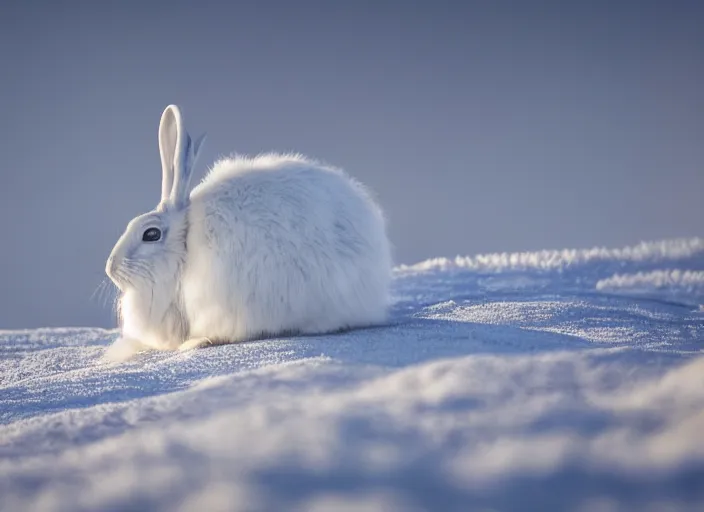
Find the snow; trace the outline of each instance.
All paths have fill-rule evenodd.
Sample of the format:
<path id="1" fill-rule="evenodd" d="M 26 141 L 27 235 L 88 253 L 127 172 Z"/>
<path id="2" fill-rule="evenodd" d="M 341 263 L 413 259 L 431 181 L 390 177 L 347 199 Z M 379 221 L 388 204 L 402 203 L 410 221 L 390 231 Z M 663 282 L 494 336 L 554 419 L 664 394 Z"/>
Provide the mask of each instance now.
<path id="1" fill-rule="evenodd" d="M 704 510 L 704 239 L 647 242 L 630 248 L 551 251 L 437 259 L 396 269 L 391 325 L 336 335 L 284 338 L 177 353 L 149 353 L 125 364 L 102 364 L 101 356 L 118 332 L 91 328 L 0 331 L 0 510 L 105 510 L 463 510 Z"/>

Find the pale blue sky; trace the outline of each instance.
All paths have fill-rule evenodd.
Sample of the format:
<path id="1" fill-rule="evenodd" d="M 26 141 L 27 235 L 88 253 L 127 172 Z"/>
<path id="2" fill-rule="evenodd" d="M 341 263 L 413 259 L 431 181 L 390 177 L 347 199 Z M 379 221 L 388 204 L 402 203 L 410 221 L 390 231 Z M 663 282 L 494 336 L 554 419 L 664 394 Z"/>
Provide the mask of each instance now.
<path id="1" fill-rule="evenodd" d="M 193 133 L 209 132 L 196 180 L 217 155 L 293 149 L 343 167 L 374 189 L 388 214 L 397 261 L 408 263 L 434 256 L 601 245 L 618 246 L 646 239 L 702 235 L 704 172 L 704 4 L 694 1 L 501 2 L 489 1 L 312 2 L 259 2 L 186 1 L 158 2 L 20 1 L 0 3 L 0 57 L 2 64 L 0 107 L 0 151 L 4 160 L 0 177 L 0 328 L 76 325 L 115 325 L 111 311 L 91 295 L 103 278 L 104 261 L 127 221 L 157 204 L 161 186 L 156 136 L 159 117 L 165 105 L 178 102 Z"/>

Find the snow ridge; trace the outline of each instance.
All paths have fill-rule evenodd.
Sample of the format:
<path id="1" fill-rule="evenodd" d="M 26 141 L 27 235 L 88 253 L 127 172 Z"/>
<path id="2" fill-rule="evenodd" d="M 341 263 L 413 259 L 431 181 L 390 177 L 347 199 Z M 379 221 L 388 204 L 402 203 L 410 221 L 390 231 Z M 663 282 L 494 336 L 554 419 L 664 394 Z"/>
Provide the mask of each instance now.
<path id="1" fill-rule="evenodd" d="M 599 280 L 596 285 L 597 290 L 601 290 L 625 288 L 657 288 L 674 287 L 689 288 L 704 287 L 704 271 L 697 271 L 674 269 L 667 269 L 665 270 L 656 270 L 648 272 L 640 272 L 633 274 L 617 274 L 611 277 Z"/>
<path id="2" fill-rule="evenodd" d="M 410 265 L 399 265 L 395 270 L 400 274 L 412 274 L 438 270 L 444 271 L 456 269 L 464 269 L 485 272 L 499 272 L 509 270 L 525 270 L 530 269 L 557 270 L 593 262 L 615 261 L 626 262 L 662 262 L 704 255 L 704 238 L 695 237 L 657 241 L 642 242 L 636 245 L 619 248 L 596 247 L 589 249 L 544 250 L 534 252 L 494 253 L 472 256 L 457 256 L 453 259 L 443 258 L 434 258 Z"/>

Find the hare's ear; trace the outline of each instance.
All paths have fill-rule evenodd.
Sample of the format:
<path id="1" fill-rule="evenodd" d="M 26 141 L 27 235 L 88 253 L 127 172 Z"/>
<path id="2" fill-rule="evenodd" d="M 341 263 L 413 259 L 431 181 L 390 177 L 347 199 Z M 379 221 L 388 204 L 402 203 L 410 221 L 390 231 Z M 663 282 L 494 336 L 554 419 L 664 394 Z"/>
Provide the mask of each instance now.
<path id="1" fill-rule="evenodd" d="M 166 206 L 166 204 L 179 208 L 186 206 L 188 202 L 188 188 L 193 168 L 206 135 L 201 136 L 194 144 L 184 127 L 180 110 L 177 105 L 169 105 L 162 114 L 159 130 L 159 146 L 162 164 L 162 184 L 161 205 Z"/>
<path id="2" fill-rule="evenodd" d="M 189 202 L 189 186 L 193 172 L 194 167 L 207 134 L 203 134 L 193 142 L 188 132 L 183 132 L 183 145 L 180 152 L 177 155 L 174 165 L 174 178 L 170 201 L 175 207 L 180 208 L 187 206 Z"/>
<path id="3" fill-rule="evenodd" d="M 179 137 L 182 130 L 182 122 L 179 108 L 175 105 L 169 105 L 164 111 L 161 117 L 158 134 L 160 155 L 162 166 L 162 183 L 161 204 L 168 202 L 170 198 L 173 186 L 174 172 L 174 163 L 177 149 L 180 145 Z"/>

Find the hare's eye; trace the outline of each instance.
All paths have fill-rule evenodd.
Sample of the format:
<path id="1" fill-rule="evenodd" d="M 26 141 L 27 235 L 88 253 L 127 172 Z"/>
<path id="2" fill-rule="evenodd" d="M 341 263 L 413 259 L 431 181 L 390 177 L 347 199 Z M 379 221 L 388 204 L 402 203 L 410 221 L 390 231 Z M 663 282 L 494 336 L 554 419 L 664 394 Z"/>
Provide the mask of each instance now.
<path id="1" fill-rule="evenodd" d="M 143 234 L 142 240 L 146 242 L 154 242 L 160 240 L 161 236 L 162 236 L 161 231 L 157 228 L 150 228 L 145 230 Z"/>

